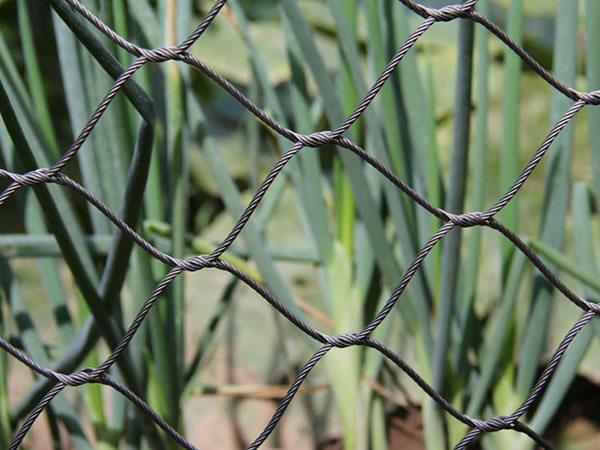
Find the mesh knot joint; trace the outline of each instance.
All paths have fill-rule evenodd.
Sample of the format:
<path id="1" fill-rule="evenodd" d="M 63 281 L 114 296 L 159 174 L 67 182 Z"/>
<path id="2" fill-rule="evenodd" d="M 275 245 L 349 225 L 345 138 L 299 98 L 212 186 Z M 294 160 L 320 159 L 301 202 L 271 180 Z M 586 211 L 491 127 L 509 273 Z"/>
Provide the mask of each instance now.
<path id="1" fill-rule="evenodd" d="M 193 256 L 179 261 L 179 267 L 185 270 L 190 272 L 194 272 L 210 266 L 211 266 L 211 262 L 206 255 L 199 255 L 197 256 Z"/>
<path id="2" fill-rule="evenodd" d="M 179 48 L 171 46 L 172 47 L 163 47 L 152 49 L 139 49 L 140 56 L 144 57 L 148 61 L 159 63 L 171 60 L 175 60 L 180 58 L 181 51 Z"/>
<path id="3" fill-rule="evenodd" d="M 334 336 L 329 336 L 326 338 L 326 342 L 337 348 L 344 348 L 356 345 L 360 345 L 362 343 L 363 339 L 359 333 L 355 332 L 349 332 Z"/>
<path id="4" fill-rule="evenodd" d="M 483 432 L 495 432 L 507 429 L 514 428 L 514 420 L 507 416 L 498 416 L 486 420 L 472 419 L 473 425 L 478 429 Z"/>
<path id="5" fill-rule="evenodd" d="M 449 214 L 448 220 L 459 227 L 466 228 L 480 225 L 484 225 L 488 219 L 487 215 L 484 213 L 476 211 L 460 214 Z"/>
<path id="6" fill-rule="evenodd" d="M 50 181 L 52 176 L 51 172 L 46 168 L 40 168 L 35 170 L 28 172 L 24 174 L 11 174 L 12 180 L 21 186 L 30 186 Z"/>
<path id="7" fill-rule="evenodd" d="M 600 314 L 600 303 L 596 303 L 588 300 L 585 300 L 586 305 L 590 311 L 591 311 L 595 314 Z"/>
<path id="8" fill-rule="evenodd" d="M 301 143 L 304 147 L 311 147 L 315 148 L 327 144 L 332 143 L 335 137 L 332 131 L 319 131 L 307 135 L 301 134 L 296 134 L 297 141 Z"/>
<path id="9" fill-rule="evenodd" d="M 74 373 L 66 375 L 65 374 L 55 373 L 55 376 L 58 381 L 64 384 L 73 387 L 77 387 L 89 383 L 95 382 L 98 377 L 96 373 L 95 369 L 89 368 L 85 368 Z"/>
<path id="10" fill-rule="evenodd" d="M 430 8 L 424 8 L 427 15 L 432 18 L 438 22 L 446 22 L 451 21 L 457 18 L 463 18 L 468 17 L 478 0 L 469 0 L 461 4 L 448 5 L 438 9 Z"/>
<path id="11" fill-rule="evenodd" d="M 596 91 L 587 92 L 583 92 L 579 93 L 579 96 L 586 104 L 591 105 L 600 105 L 600 90 L 594 90 Z"/>

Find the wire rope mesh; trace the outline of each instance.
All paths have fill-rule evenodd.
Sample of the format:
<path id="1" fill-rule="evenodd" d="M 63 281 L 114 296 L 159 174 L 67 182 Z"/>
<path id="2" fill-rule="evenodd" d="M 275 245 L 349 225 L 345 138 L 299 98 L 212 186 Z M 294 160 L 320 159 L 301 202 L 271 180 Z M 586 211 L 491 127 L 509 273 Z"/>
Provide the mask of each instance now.
<path id="1" fill-rule="evenodd" d="M 509 37 L 504 31 L 476 11 L 477 0 L 471 0 L 437 9 L 429 8 L 409 0 L 397 0 L 424 19 L 389 60 L 385 68 L 350 115 L 337 128 L 305 134 L 294 131 L 277 122 L 233 85 L 188 51 L 227 4 L 227 0 L 217 0 L 193 32 L 180 45 L 149 49 L 143 48 L 119 35 L 78 0 L 66 0 L 70 6 L 107 37 L 136 59 L 116 79 L 79 134 L 55 165 L 21 174 L 0 169 L 0 176 L 11 182 L 0 195 L 0 206 L 23 187 L 47 183 L 58 184 L 70 189 L 93 205 L 142 249 L 171 268 L 165 277 L 157 284 L 108 358 L 96 368 L 87 368 L 71 373 L 62 373 L 41 365 L 4 339 L 0 338 L 0 348 L 53 383 L 43 397 L 28 414 L 15 433 L 9 448 L 18 448 L 36 420 L 58 394 L 68 386 L 74 387 L 89 383 L 103 384 L 121 393 L 178 444 L 187 450 L 197 448 L 155 412 L 146 401 L 107 373 L 128 345 L 165 289 L 184 271 L 194 272 L 207 268 L 214 268 L 229 272 L 254 290 L 298 328 L 322 345 L 302 367 L 268 423 L 248 448 L 255 449 L 261 446 L 273 431 L 309 373 L 331 349 L 355 346 L 366 346 L 378 351 L 404 372 L 447 413 L 471 428 L 454 448 L 461 449 L 467 448 L 484 433 L 511 430 L 525 434 L 543 448 L 553 448 L 542 436 L 520 420 L 540 396 L 569 345 L 583 328 L 600 312 L 600 306 L 577 295 L 559 279 L 525 242 L 495 218 L 524 185 L 560 133 L 585 106 L 600 104 L 600 91 L 582 92 L 563 84 Z M 224 89 L 259 120 L 292 143 L 290 147 L 267 174 L 234 227 L 212 253 L 181 259 L 160 251 L 132 228 L 100 199 L 76 181 L 61 172 L 75 158 L 113 100 L 139 69 L 150 63 L 161 63 L 166 61 L 180 61 L 203 73 Z M 453 214 L 431 203 L 396 176 L 389 168 L 344 135 L 370 105 L 410 49 L 435 23 L 457 20 L 469 20 L 484 27 L 514 52 L 554 89 L 573 100 L 573 104 L 552 127 L 519 176 L 505 193 L 487 210 Z M 417 253 L 384 305 L 363 329 L 330 336 L 315 328 L 286 308 L 271 292 L 248 275 L 220 258 L 238 237 L 273 183 L 288 163 L 303 149 L 317 148 L 327 144 L 333 144 L 356 155 L 375 169 L 420 206 L 444 222 Z M 405 289 L 431 250 L 453 229 L 476 226 L 488 227 L 500 233 L 528 258 L 550 283 L 583 312 L 561 341 L 542 373 L 526 398 L 516 410 L 508 415 L 482 419 L 468 416 L 457 409 L 430 385 L 396 353 L 370 336 L 395 307 Z"/>

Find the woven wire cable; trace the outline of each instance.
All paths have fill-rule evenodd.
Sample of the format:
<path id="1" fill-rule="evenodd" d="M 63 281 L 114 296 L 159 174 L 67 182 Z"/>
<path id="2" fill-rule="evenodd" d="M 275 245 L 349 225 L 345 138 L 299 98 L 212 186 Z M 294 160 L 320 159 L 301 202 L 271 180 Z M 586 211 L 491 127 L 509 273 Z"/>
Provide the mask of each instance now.
<path id="1" fill-rule="evenodd" d="M 57 162 L 49 168 L 42 168 L 22 174 L 0 169 L 0 177 L 10 180 L 10 184 L 0 195 L 1 206 L 22 187 L 45 183 L 53 183 L 69 188 L 93 205 L 144 250 L 171 268 L 165 277 L 157 284 L 108 358 L 96 368 L 87 368 L 71 373 L 61 373 L 41 365 L 0 337 L 0 348 L 54 383 L 21 423 L 8 448 L 17 449 L 36 420 L 58 394 L 68 386 L 74 387 L 89 383 L 103 384 L 119 392 L 184 449 L 198 448 L 168 424 L 137 394 L 109 375 L 108 371 L 126 348 L 165 289 L 184 271 L 192 272 L 212 268 L 229 272 L 254 290 L 298 328 L 321 344 L 299 372 L 268 423 L 248 448 L 253 449 L 260 447 L 273 431 L 309 373 L 331 349 L 365 345 L 379 352 L 406 374 L 447 413 L 471 428 L 454 448 L 465 449 L 483 434 L 509 429 L 525 434 L 543 448 L 552 449 L 550 443 L 520 420 L 540 396 L 568 347 L 581 330 L 600 312 L 600 306 L 578 296 L 552 272 L 527 244 L 502 224 L 495 217 L 521 189 L 559 134 L 585 106 L 600 104 L 600 91 L 581 92 L 564 84 L 545 69 L 502 30 L 476 11 L 477 0 L 471 0 L 437 9 L 431 9 L 410 0 L 397 0 L 424 19 L 422 23 L 409 35 L 352 113 L 335 129 L 305 134 L 298 133 L 277 122 L 224 78 L 188 51 L 201 36 L 225 5 L 227 0 L 217 0 L 190 36 L 177 46 L 144 49 L 120 36 L 78 0 L 66 0 L 69 5 L 107 37 L 136 59 L 118 76 L 77 137 Z M 149 63 L 159 63 L 172 60 L 181 61 L 209 77 L 268 127 L 293 143 L 267 174 L 234 227 L 212 253 L 181 259 L 162 252 L 147 241 L 90 191 L 61 172 L 77 154 L 115 97 L 140 68 Z M 453 21 L 457 19 L 470 20 L 486 28 L 515 53 L 552 87 L 575 102 L 554 125 L 510 188 L 488 210 L 453 214 L 431 203 L 397 177 L 392 171 L 358 145 L 343 135 L 366 110 L 407 53 L 421 37 L 437 22 Z M 385 304 L 362 330 L 351 331 L 338 335 L 329 335 L 311 326 L 286 308 L 269 290 L 235 267 L 219 258 L 238 237 L 274 181 L 292 158 L 307 147 L 317 148 L 327 144 L 333 144 L 353 153 L 375 169 L 419 205 L 444 222 L 417 253 Z M 455 408 L 399 356 L 386 346 L 371 337 L 372 332 L 384 321 L 431 250 L 453 229 L 475 226 L 488 227 L 497 231 L 516 246 L 555 288 L 584 312 L 564 337 L 527 397 L 512 414 L 483 419 L 468 416 Z"/>

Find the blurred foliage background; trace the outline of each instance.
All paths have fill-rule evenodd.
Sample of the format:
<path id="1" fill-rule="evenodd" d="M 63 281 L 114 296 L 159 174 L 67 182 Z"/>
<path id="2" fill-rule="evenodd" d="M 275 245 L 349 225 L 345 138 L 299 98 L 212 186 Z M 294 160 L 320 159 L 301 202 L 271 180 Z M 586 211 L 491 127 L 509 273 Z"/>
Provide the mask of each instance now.
<path id="1" fill-rule="evenodd" d="M 192 68 L 169 63 L 147 65 L 137 75 L 129 94 L 120 93 L 67 170 L 158 247 L 178 256 L 209 253 L 230 230 L 261 180 L 291 143 L 274 134 L 210 79 Z M 492 204 L 518 175 L 551 126 L 571 104 L 493 37 L 476 25 L 472 68 L 458 64 L 459 22 L 435 24 L 410 51 L 369 110 L 347 134 L 437 206 L 462 205 L 464 210 L 481 210 Z M 327 146 L 317 151 L 306 149 L 285 171 L 225 258 L 267 287 L 291 309 L 328 333 L 339 333 L 363 327 L 389 295 L 414 255 L 440 224 L 354 156 Z M 470 229 L 448 236 L 432 253 L 376 336 L 390 346 L 459 409 L 479 418 L 509 413 L 524 399 L 544 363 L 580 312 L 546 284 L 530 263 L 493 230 Z M 154 310 L 113 374 L 143 396 L 164 418 L 202 448 L 244 448 L 259 433 L 316 343 L 301 335 L 253 291 L 214 269 L 182 276 Z M 0 213 L 1 333 L 40 363 L 69 371 L 101 363 L 167 268 L 127 242 L 99 212 L 64 187 L 22 189 Z M 334 127 L 351 111 L 398 47 L 421 20 L 396 0 L 231 0 L 191 51 L 279 121 L 305 133 Z M 0 0 L 0 83 L 5 94 L 0 106 L 1 167 L 20 172 L 51 164 L 69 146 L 110 86 L 113 77 L 134 60 L 81 19 L 64 1 Z M 268 443 L 268 448 L 448 448 L 468 430 L 436 408 L 411 380 L 372 351 L 354 348 L 331 352 L 313 372 Z M 598 225 L 596 201 L 600 191 L 600 115 L 589 106 L 566 129 L 500 220 L 528 242 L 574 291 L 594 300 L 600 290 L 596 260 Z M 567 84 L 586 91 L 600 88 L 600 4 L 595 0 L 481 0 L 477 8 Z M 117 394 L 95 384 L 64 391 L 35 425 L 24 448 L 176 448 L 174 443 L 148 432 L 135 409 Z M 597 320 L 574 341 L 546 392 L 526 420 L 561 449 L 589 449 L 599 446 L 600 367 Z M 84 4 L 126 38 L 148 48 L 182 41 L 212 4 L 204 0 L 86 0 Z M 23 366 L 2 354 L 0 361 L 0 446 L 6 446 L 17 425 L 49 387 Z M 484 449 L 533 448 L 516 432 L 486 434 L 479 445 Z M 467 182 L 464 193 L 448 176 L 457 172 Z M 460 88 L 472 78 L 470 98 L 459 98 Z M 430 0 L 423 3 L 437 8 L 450 2 Z M 469 135 L 455 125 L 470 121 Z M 26 143 L 14 139 L 20 130 L 26 133 Z M 145 193 L 127 196 L 127 186 Z"/>

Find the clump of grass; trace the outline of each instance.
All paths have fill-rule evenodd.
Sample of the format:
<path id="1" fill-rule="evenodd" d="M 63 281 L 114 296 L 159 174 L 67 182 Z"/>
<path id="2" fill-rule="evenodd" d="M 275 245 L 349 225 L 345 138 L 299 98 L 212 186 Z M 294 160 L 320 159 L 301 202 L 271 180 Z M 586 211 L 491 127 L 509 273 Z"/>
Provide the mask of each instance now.
<path id="1" fill-rule="evenodd" d="M 142 70 L 113 103 L 69 170 L 132 226 L 175 257 L 210 252 L 216 244 L 204 235 L 220 219 L 237 220 L 262 174 L 291 144 L 233 106 L 229 98 L 202 76 L 173 62 Z M 222 258 L 271 291 L 290 311 L 337 334 L 363 328 L 388 298 L 418 250 L 442 224 L 347 150 L 329 147 L 301 152 L 274 184 L 238 242 Z M 2 336 L 17 335 L 19 346 L 38 362 L 64 372 L 98 364 L 107 347 L 114 348 L 143 300 L 167 271 L 94 208 L 54 186 L 39 185 L 14 199 L 15 215 L 0 237 L 0 275 L 5 302 L 0 319 Z M 545 355 L 554 291 L 541 275 L 530 271 L 525 257 L 502 239 L 498 291 L 493 299 L 481 300 L 481 285 L 496 252 L 483 246 L 480 227 L 463 234 L 455 229 L 429 255 L 398 303 L 397 310 L 373 334 L 390 348 L 412 348 L 418 372 L 460 410 L 474 417 L 505 414 L 527 395 Z M 439 116 L 439 88 L 435 74 L 440 50 L 424 38 L 408 53 L 362 118 L 345 133 L 431 202 L 453 212 L 485 210 L 493 172 L 499 171 L 501 192 L 519 175 L 523 155 L 520 136 L 529 125 L 519 111 L 528 94 L 520 89 L 523 71 L 519 57 L 507 49 L 501 62 L 493 61 L 489 33 L 467 20 L 457 26 L 436 24 L 456 40 L 456 86 L 449 127 Z M 412 30 L 415 17 L 399 2 L 334 0 L 310 3 L 320 14 L 305 14 L 302 2 L 284 0 L 250 15 L 252 6 L 232 0 L 214 28 L 239 42 L 234 50 L 248 57 L 249 83 L 239 87 L 280 123 L 302 133 L 337 127 L 351 112 Z M 131 60 L 127 54 L 92 30 L 65 0 L 50 0 L 50 7 L 39 2 L 0 2 L 14 17 L 0 20 L 0 147 L 4 169 L 20 172 L 50 165 L 76 136 L 115 78 Z M 235 279 L 225 285 L 205 329 L 189 331 L 188 315 L 203 299 L 188 302 L 183 278 L 173 284 L 112 372 L 143 397 L 174 427 L 185 432 L 183 410 L 192 392 L 206 392 L 197 382 L 208 354 L 218 345 L 218 329 L 235 310 L 231 306 L 237 291 Z M 593 198 L 600 194 L 600 184 L 570 181 L 573 129 L 567 128 L 547 156 L 542 224 L 537 238 L 528 238 L 531 247 L 554 269 L 577 280 L 591 299 L 600 292 L 593 246 Z M 395 403 L 381 393 L 398 390 L 386 371 L 381 354 L 354 346 L 328 354 L 322 372 L 332 392 L 335 415 L 324 407 L 324 416 L 338 418 L 346 448 L 388 448 L 386 418 Z M 71 397 L 57 397 L 47 418 L 54 441 L 79 449 L 102 448 L 170 448 L 174 445 L 145 425 L 138 412 L 119 396 L 107 397 L 98 385 L 84 385 Z M 114 0 L 105 5 L 90 5 L 115 31 L 148 48 L 180 42 L 206 2 L 163 0 L 158 2 Z M 530 421 L 533 428 L 543 433 L 565 395 L 597 330 L 597 322 L 575 339 Z M 566 85 L 575 85 L 579 17 L 576 2 L 558 0 L 555 28 L 554 72 Z M 7 445 L 17 424 L 49 389 L 49 381 L 35 379 L 24 396 L 9 402 L 10 365 L 3 353 L 0 359 L 0 445 Z M 427 447 L 437 449 L 459 441 L 466 428 L 419 396 L 422 405 Z M 271 245 L 269 227 L 288 192 L 295 201 L 285 211 L 299 216 L 302 251 Z M 287 353 L 289 374 L 314 350 L 314 343 L 277 317 L 277 351 Z M 600 9 L 593 0 L 586 1 L 586 69 L 590 90 L 600 85 L 600 58 L 595 50 Z M 29 288 L 15 272 L 14 259 L 34 258 L 35 281 L 40 284 L 50 317 L 38 318 L 22 294 Z M 277 20 L 286 76 L 282 85 L 275 85 L 259 32 Z M 317 298 L 304 302 L 286 274 L 286 264 L 310 265 Z M 492 81 L 502 73 L 502 141 L 499 158 L 490 158 L 494 145 L 488 123 L 498 104 Z M 513 0 L 507 12 L 507 31 L 517 43 L 525 42 L 523 1 Z M 483 448 L 522 448 L 521 438 L 506 434 L 485 435 Z M 595 175 L 600 169 L 598 112 L 588 111 Z M 519 232 L 519 204 L 513 200 L 499 219 L 515 232 Z M 246 145 L 235 154 L 242 162 L 241 174 L 233 172 L 227 160 L 228 138 Z M 569 107 L 570 100 L 555 92 L 552 99 L 551 124 Z M 314 406 L 308 406 L 316 441 L 327 431 Z M 565 244 L 570 199 L 574 258 Z M 488 18 L 493 1 L 480 0 L 477 10 Z M 449 163 L 444 154 L 446 131 L 452 135 Z M 34 30 L 48 28 L 54 38 L 45 42 Z M 58 336 L 50 345 L 44 337 L 47 328 Z M 240 392 L 230 385 L 213 392 Z M 527 305 L 524 319 L 518 303 Z M 68 439 L 57 432 L 64 425 Z"/>

